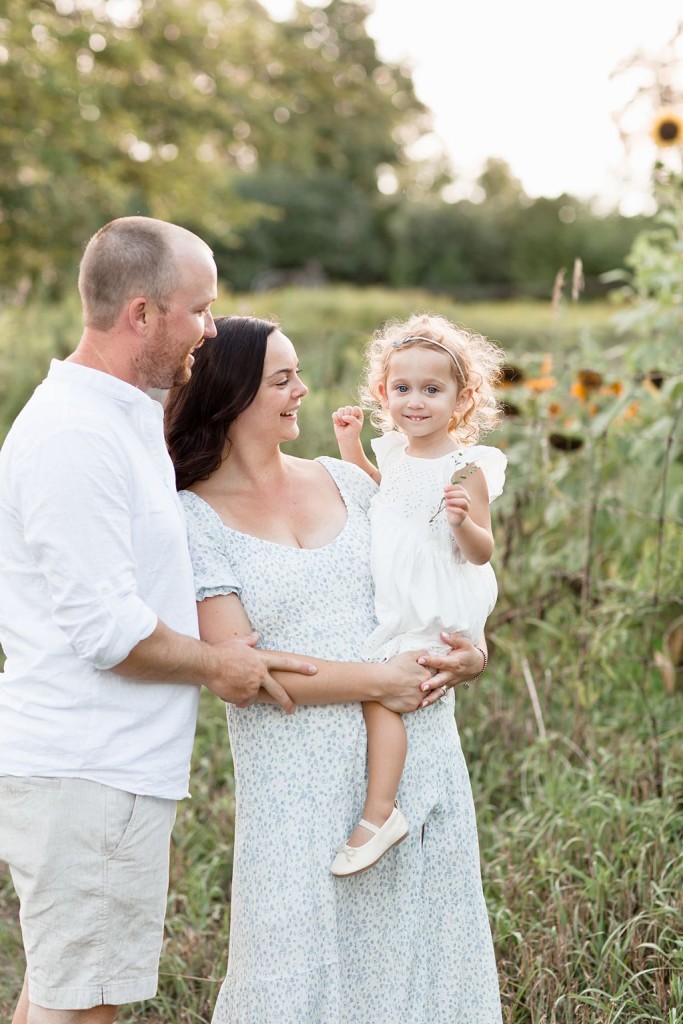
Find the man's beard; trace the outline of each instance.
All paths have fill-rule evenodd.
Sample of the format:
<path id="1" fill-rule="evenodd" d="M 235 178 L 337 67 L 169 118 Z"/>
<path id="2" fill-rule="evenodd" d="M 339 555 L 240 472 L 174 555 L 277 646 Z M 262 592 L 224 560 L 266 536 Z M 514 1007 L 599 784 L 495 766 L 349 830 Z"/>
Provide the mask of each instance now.
<path id="1" fill-rule="evenodd" d="M 168 340 L 168 328 L 166 319 L 163 315 L 159 321 L 156 339 L 153 350 L 144 347 L 136 359 L 136 369 L 139 380 L 143 380 L 147 389 L 155 388 L 163 390 L 188 383 L 191 376 L 191 368 L 188 364 L 188 357 L 192 351 L 188 349 L 180 362 L 173 367 L 168 364 L 169 355 L 165 350 Z"/>

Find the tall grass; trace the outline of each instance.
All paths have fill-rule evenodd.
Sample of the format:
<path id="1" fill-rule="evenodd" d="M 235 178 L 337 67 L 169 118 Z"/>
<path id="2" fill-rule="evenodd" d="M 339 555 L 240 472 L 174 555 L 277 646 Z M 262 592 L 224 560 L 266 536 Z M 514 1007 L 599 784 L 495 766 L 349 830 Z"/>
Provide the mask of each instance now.
<path id="1" fill-rule="evenodd" d="M 608 306 L 562 307 L 559 315 L 543 303 L 458 306 L 421 293 L 328 288 L 244 296 L 222 296 L 216 311 L 277 315 L 299 352 L 304 378 L 313 388 L 303 407 L 298 455 L 335 453 L 330 411 L 353 398 L 361 368 L 361 344 L 384 319 L 430 308 L 498 340 L 521 375 L 503 393 L 511 414 L 491 442 L 505 448 L 510 460 L 506 493 L 493 507 L 501 597 L 488 631 L 492 655 L 486 676 L 460 696 L 456 712 L 477 804 L 484 880 L 497 951 L 506 1024 L 612 1024 L 641 1021 L 679 1024 L 683 1018 L 683 727 L 680 687 L 668 685 L 656 658 L 665 656 L 663 629 L 681 615 L 683 492 L 679 411 L 682 383 L 672 372 L 655 388 L 640 373 L 655 366 L 637 363 L 629 337 L 614 335 Z M 173 864 L 159 998 L 121 1012 L 122 1022 L 207 1022 L 224 968 L 228 946 L 234 793 L 223 706 L 204 694 L 194 755 L 193 798 L 181 805 L 173 842 Z M 71 305 L 56 310 L 4 311 L 0 363 L 8 375 L 0 389 L 0 415 L 7 421 L 43 374 L 50 352 L 69 350 L 78 333 L 78 311 Z M 0 1010 L 7 1012 L 19 989 L 22 969 L 11 886 L 0 886 Z M 577 385 L 581 368 L 600 373 L 600 385 L 583 395 Z"/>

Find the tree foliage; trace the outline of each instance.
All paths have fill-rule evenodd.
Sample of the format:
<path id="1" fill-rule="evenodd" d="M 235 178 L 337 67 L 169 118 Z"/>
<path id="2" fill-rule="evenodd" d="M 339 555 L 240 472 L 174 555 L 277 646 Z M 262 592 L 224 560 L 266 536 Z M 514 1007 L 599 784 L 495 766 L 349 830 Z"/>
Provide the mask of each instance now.
<path id="1" fill-rule="evenodd" d="M 0 100 L 4 113 L 0 142 L 1 272 L 6 284 L 15 284 L 23 277 L 57 283 L 61 265 L 70 261 L 93 230 L 110 217 L 137 212 L 184 222 L 224 248 L 238 245 L 238 232 L 261 212 L 260 204 L 235 191 L 236 179 L 250 179 L 252 193 L 269 199 L 268 184 L 287 175 L 301 188 L 309 176 L 332 182 L 333 198 L 344 203 L 344 189 L 366 195 L 375 191 L 375 166 L 403 160 L 404 145 L 394 139 L 394 131 L 403 128 L 407 142 L 420 130 L 427 113 L 415 98 L 410 79 L 397 67 L 379 62 L 364 26 L 367 8 L 345 0 L 334 0 L 324 12 L 300 5 L 292 22 L 274 23 L 256 0 L 218 0 L 190 5 L 180 0 L 144 0 L 139 5 L 91 0 L 43 0 L 27 5 L 21 0 L 3 0 L 0 22 Z M 266 176 L 260 190 L 253 184 L 263 172 Z"/>
<path id="2" fill-rule="evenodd" d="M 36 286 L 57 294 L 71 276 L 79 251 L 92 232 L 112 217 L 136 213 L 177 221 L 200 233 L 215 249 L 222 277 L 245 289 L 272 270 L 316 265 L 326 277 L 357 282 L 389 282 L 450 290 L 480 284 L 510 291 L 550 287 L 557 265 L 582 256 L 589 276 L 620 263 L 636 230 L 621 218 L 598 222 L 589 206 L 569 197 L 531 202 L 502 161 L 490 161 L 480 180 L 485 202 L 448 204 L 438 194 L 449 173 L 442 157 L 427 163 L 411 159 L 412 146 L 431 129 L 430 114 L 415 96 L 409 68 L 380 60 L 365 25 L 370 7 L 354 0 L 329 0 L 327 6 L 311 8 L 300 0 L 290 21 L 274 22 L 255 0 L 0 0 L 0 274 L 5 292 L 27 291 Z M 378 174 L 390 173 L 398 185 L 394 196 L 378 190 Z"/>

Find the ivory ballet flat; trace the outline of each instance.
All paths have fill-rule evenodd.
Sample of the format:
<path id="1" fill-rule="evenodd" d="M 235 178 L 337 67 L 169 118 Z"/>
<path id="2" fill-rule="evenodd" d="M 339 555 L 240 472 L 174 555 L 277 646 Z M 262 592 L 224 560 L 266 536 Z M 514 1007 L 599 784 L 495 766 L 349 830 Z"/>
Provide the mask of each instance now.
<path id="1" fill-rule="evenodd" d="M 362 817 L 359 824 L 374 834 L 366 843 L 359 847 L 351 847 L 345 842 L 340 848 L 331 866 L 331 873 L 337 877 L 352 876 L 363 872 L 375 865 L 388 850 L 402 842 L 408 834 L 408 822 L 399 808 L 395 807 L 388 819 L 380 828 Z"/>

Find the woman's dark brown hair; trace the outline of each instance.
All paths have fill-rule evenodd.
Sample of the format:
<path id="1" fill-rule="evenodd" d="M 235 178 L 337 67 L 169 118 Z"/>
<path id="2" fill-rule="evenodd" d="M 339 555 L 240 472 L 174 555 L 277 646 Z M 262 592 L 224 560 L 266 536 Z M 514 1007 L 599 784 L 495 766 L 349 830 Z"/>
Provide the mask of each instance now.
<path id="1" fill-rule="evenodd" d="M 175 468 L 177 489 L 183 489 L 198 481 L 207 479 L 221 464 L 225 456 L 225 447 L 229 428 L 234 421 L 253 401 L 261 384 L 268 336 L 279 327 L 276 323 L 252 317 L 216 317 L 217 336 L 206 340 L 194 353 L 195 360 L 190 381 L 171 390 L 165 404 L 165 428 L 167 444 Z"/>

